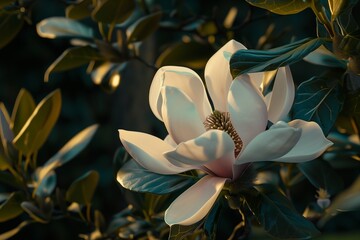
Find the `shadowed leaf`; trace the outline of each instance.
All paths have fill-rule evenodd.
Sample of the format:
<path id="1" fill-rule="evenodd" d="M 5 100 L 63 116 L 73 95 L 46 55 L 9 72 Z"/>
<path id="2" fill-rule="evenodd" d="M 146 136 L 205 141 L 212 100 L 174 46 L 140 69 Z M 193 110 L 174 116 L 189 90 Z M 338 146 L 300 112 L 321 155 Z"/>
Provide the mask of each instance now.
<path id="1" fill-rule="evenodd" d="M 12 128 L 14 135 L 17 135 L 26 122 L 33 112 L 36 106 L 35 102 L 33 98 L 29 92 L 25 89 L 21 89 L 16 99 L 11 117 L 12 122 L 13 124 Z"/>
<path id="2" fill-rule="evenodd" d="M 20 18 L 18 12 L 10 12 L 3 10 L 0 9 L 0 49 L 7 45 L 16 36 L 23 26 L 24 20 L 21 16 Z"/>
<path id="3" fill-rule="evenodd" d="M 260 0 L 245 0 L 249 3 L 257 7 L 266 9 L 277 14 L 285 15 L 298 13 L 311 6 L 312 0 Z"/>
<path id="4" fill-rule="evenodd" d="M 103 0 L 96 6 L 92 13 L 92 15 L 93 19 L 99 22 L 116 24 L 124 22 L 131 15 L 135 8 L 135 4 L 134 0 Z"/>
<path id="5" fill-rule="evenodd" d="M 95 171 L 90 171 L 85 174 L 73 182 L 69 188 L 66 194 L 66 200 L 70 202 L 75 202 L 81 204 L 86 205 L 90 204 L 96 188 L 99 178 L 99 174 Z"/>
<path id="6" fill-rule="evenodd" d="M 130 43 L 144 40 L 147 37 L 153 33 L 158 28 L 159 24 L 162 15 L 161 11 L 141 18 L 133 24 L 127 29 L 128 42 Z"/>

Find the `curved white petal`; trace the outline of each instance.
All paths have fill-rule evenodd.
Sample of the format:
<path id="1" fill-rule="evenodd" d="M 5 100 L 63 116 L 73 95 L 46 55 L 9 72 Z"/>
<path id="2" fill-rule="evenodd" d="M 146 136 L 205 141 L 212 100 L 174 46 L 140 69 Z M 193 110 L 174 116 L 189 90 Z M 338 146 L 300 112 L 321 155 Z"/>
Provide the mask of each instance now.
<path id="1" fill-rule="evenodd" d="M 257 72 L 253 73 L 250 73 L 248 74 L 254 86 L 256 86 L 261 92 L 262 90 L 262 84 L 264 77 L 264 72 Z"/>
<path id="2" fill-rule="evenodd" d="M 234 79 L 231 85 L 230 90 L 228 96 L 228 107 L 230 114 L 231 121 L 236 130 L 243 142 L 244 147 L 257 135 L 265 130 L 267 123 L 268 118 L 267 113 L 266 105 L 263 97 L 259 90 L 252 83 L 248 75 L 244 74 Z"/>
<path id="3" fill-rule="evenodd" d="M 285 66 L 278 69 L 278 71 L 274 82 L 274 86 L 272 92 L 270 102 L 268 106 L 268 118 L 273 124 L 280 120 L 283 120 L 289 112 L 292 106 L 294 99 L 295 94 L 295 90 L 292 75 L 289 67 Z"/>
<path id="4" fill-rule="evenodd" d="M 244 150 L 236 161 L 236 164 L 240 164 L 252 162 L 263 161 L 273 161 L 289 152 L 294 146 L 298 142 L 301 135 L 301 129 L 290 127 L 286 123 L 282 122 L 278 122 L 272 126 L 269 130 L 261 133 L 257 136 L 246 146 Z"/>
<path id="5" fill-rule="evenodd" d="M 297 119 L 289 122 L 289 126 L 301 129 L 301 137 L 297 143 L 288 153 L 281 157 L 275 160 L 281 162 L 303 162 L 307 161 L 312 160 L 318 157 L 329 147 L 334 144 L 326 138 L 323 133 L 320 127 L 317 123 L 313 122 L 309 122 Z"/>
<path id="6" fill-rule="evenodd" d="M 171 163 L 165 158 L 163 157 L 162 153 L 173 149 L 173 147 L 166 143 L 162 140 L 151 135 L 145 133 L 130 131 L 123 130 L 119 130 L 120 139 L 122 143 L 125 148 L 129 153 L 140 165 L 149 170 L 156 173 L 163 174 L 174 174 L 186 171 L 190 169 L 176 166 Z"/>
<path id="7" fill-rule="evenodd" d="M 184 142 L 180 143 L 175 149 L 164 153 L 165 157 L 174 164 L 180 166 L 177 162 L 183 163 L 184 164 L 197 166 L 204 165 L 210 170 L 218 176 L 227 177 L 232 178 L 232 166 L 235 160 L 234 155 L 235 144 L 231 138 L 226 132 L 219 130 L 209 130 L 198 137 L 194 139 Z"/>
<path id="8" fill-rule="evenodd" d="M 225 178 L 214 177 L 209 175 L 204 177 L 174 200 L 165 213 L 165 222 L 171 226 L 176 224 L 179 225 L 191 225 L 199 221 L 205 217 L 208 213 L 212 207 L 219 195 L 227 179 Z"/>
<path id="9" fill-rule="evenodd" d="M 226 98 L 232 81 L 232 77 L 230 71 L 229 61 L 232 54 L 241 49 L 247 49 L 242 44 L 234 40 L 232 40 L 227 43 L 212 56 L 208 61 L 205 68 L 205 78 L 207 87 L 215 108 L 217 110 L 225 112 L 227 111 L 227 103 Z"/>
<path id="10" fill-rule="evenodd" d="M 164 86 L 170 86 L 178 88 L 188 96 L 194 102 L 197 107 L 200 114 L 203 120 L 212 112 L 211 107 L 209 102 L 207 96 L 204 85 L 201 79 L 196 72 L 190 69 L 185 67 L 173 66 L 164 66 L 159 69 L 156 73 L 151 84 L 149 94 L 149 102 L 151 109 L 156 117 L 162 121 L 161 109 L 163 103 L 161 93 L 161 88 Z"/>
<path id="11" fill-rule="evenodd" d="M 164 143 L 165 142 L 175 148 L 177 145 L 176 143 L 171 136 L 171 135 L 168 134 L 164 139 Z"/>
<path id="12" fill-rule="evenodd" d="M 179 89 L 174 87 L 164 86 L 166 87 L 162 87 L 162 99 L 163 97 L 162 114 L 164 123 L 169 133 L 175 142 L 178 143 L 186 141 L 195 138 L 205 132 L 205 128 L 201 117 L 195 105 L 188 96 Z"/>

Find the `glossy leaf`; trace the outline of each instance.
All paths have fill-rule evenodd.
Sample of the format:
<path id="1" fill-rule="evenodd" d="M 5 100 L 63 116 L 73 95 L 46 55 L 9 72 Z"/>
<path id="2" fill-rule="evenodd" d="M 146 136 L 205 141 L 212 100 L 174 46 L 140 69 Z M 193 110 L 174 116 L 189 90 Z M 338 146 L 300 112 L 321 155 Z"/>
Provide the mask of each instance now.
<path id="1" fill-rule="evenodd" d="M 54 171 L 51 171 L 44 177 L 43 178 L 39 185 L 37 186 L 35 191 L 35 195 L 41 198 L 45 198 L 51 195 L 56 186 L 57 180 L 57 179 L 56 175 Z"/>
<path id="2" fill-rule="evenodd" d="M 59 116 L 61 108 L 61 95 L 60 90 L 55 90 L 47 96 L 38 104 L 33 112 L 13 141 L 14 146 L 21 151 L 25 155 L 30 154 L 40 149 L 47 139 Z"/>
<path id="3" fill-rule="evenodd" d="M 190 42 L 186 43 L 182 42 L 174 46 L 167 49 L 160 55 L 156 61 L 156 66 L 159 67 L 169 65 L 183 66 L 188 67 L 192 69 L 203 69 L 205 66 L 208 60 L 212 55 L 214 51 L 210 45 L 198 43 L 199 42 Z"/>
<path id="4" fill-rule="evenodd" d="M 0 222 L 5 222 L 16 217 L 20 215 L 23 211 L 20 205 L 23 200 L 24 200 L 24 196 L 22 193 L 18 192 L 14 192 L 9 196 L 7 200 L 0 205 Z"/>
<path id="5" fill-rule="evenodd" d="M 275 186 L 265 184 L 261 185 L 257 185 L 253 191 L 247 193 L 245 197 L 248 205 L 258 221 L 267 232 L 274 237 L 278 238 L 295 239 L 307 239 L 319 235 L 320 233 L 311 222 L 306 219 L 300 214 L 296 210 L 289 201 Z"/>
<path id="6" fill-rule="evenodd" d="M 135 4 L 134 0 L 103 0 L 96 6 L 92 13 L 92 15 L 93 19 L 99 22 L 108 23 L 108 24 L 113 23 L 118 24 L 123 22 L 130 17 L 135 8 Z"/>
<path id="7" fill-rule="evenodd" d="M 290 14 L 294 14 L 302 11 L 311 6 L 312 0 L 261 0 L 245 0 L 252 5 L 257 7 L 266 9 L 277 14 L 286 15 Z"/>
<path id="8" fill-rule="evenodd" d="M 134 23 L 128 28 L 126 32 L 128 37 L 128 42 L 130 43 L 144 40 L 144 39 L 150 35 L 154 32 L 155 32 L 159 25 L 160 20 L 162 16 L 162 12 L 158 12 L 141 18 Z"/>
<path id="9" fill-rule="evenodd" d="M 77 21 L 63 17 L 51 17 L 45 19 L 38 23 L 36 27 L 38 35 L 45 38 L 53 39 L 63 37 L 72 37 L 93 38 L 94 36 L 93 29 Z"/>
<path id="10" fill-rule="evenodd" d="M 14 39 L 17 34 L 18 34 L 22 27 L 24 22 L 24 19 L 17 13 L 19 12 L 10 12 L 3 10 L 0 9 L 0 49 L 7 45 L 10 41 Z"/>
<path id="11" fill-rule="evenodd" d="M 0 239 L 5 240 L 10 238 L 14 236 L 24 227 L 33 222 L 34 221 L 29 220 L 28 221 L 24 221 L 19 224 L 18 226 L 13 229 L 6 232 L 0 234 Z"/>
<path id="12" fill-rule="evenodd" d="M 33 112 L 36 106 L 35 102 L 33 98 L 29 92 L 25 89 L 21 89 L 16 99 L 11 117 L 11 120 L 13 124 L 12 129 L 14 135 L 17 135 L 26 122 Z"/>
<path id="13" fill-rule="evenodd" d="M 293 109 L 293 113 L 294 119 L 302 119 L 308 121 L 314 121 L 319 124 L 323 131 L 326 136 L 329 133 L 335 122 L 340 111 L 341 111 L 343 103 L 343 99 L 341 86 L 337 80 L 333 81 L 329 79 L 317 77 L 314 77 L 300 84 L 297 89 Z"/>
<path id="14" fill-rule="evenodd" d="M 33 219 L 38 222 L 42 223 L 46 223 L 49 221 L 45 215 L 38 207 L 34 205 L 34 203 L 27 201 L 25 201 L 21 203 L 21 208 Z"/>
<path id="15" fill-rule="evenodd" d="M 85 18 L 90 16 L 91 14 L 91 12 L 92 0 L 84 0 L 80 2 L 79 3 L 70 5 L 67 8 L 66 6 L 65 13 L 67 18 L 75 19 L 76 20 Z"/>
<path id="16" fill-rule="evenodd" d="M 44 78 L 46 82 L 49 81 L 49 77 L 51 73 L 64 71 L 72 69 L 89 63 L 92 61 L 97 60 L 101 61 L 105 59 L 103 57 L 98 51 L 98 50 L 92 47 L 88 46 L 83 46 L 79 47 L 76 47 L 70 48 L 64 51 L 46 70 Z"/>
<path id="17" fill-rule="evenodd" d="M 280 47 L 267 50 L 240 50 L 233 54 L 230 60 L 230 66 L 232 75 L 234 78 L 240 74 L 256 72 L 260 72 L 274 70 L 278 68 L 283 66 L 290 65 L 303 59 L 307 55 L 311 52 L 318 48 L 322 43 L 322 39 L 303 39 Z"/>
<path id="18" fill-rule="evenodd" d="M 338 59 L 333 53 L 328 50 L 322 45 L 319 48 L 314 51 L 310 53 L 305 57 L 304 56 L 304 60 L 313 64 L 329 67 L 334 67 L 346 69 L 347 63 L 347 61 Z"/>
<path id="19" fill-rule="evenodd" d="M 130 160 L 118 171 L 117 176 L 117 181 L 125 188 L 133 191 L 142 192 L 148 192 L 156 194 L 167 194 L 186 187 L 191 185 L 195 183 L 195 179 L 189 176 L 183 175 L 167 175 L 157 174 L 150 171 L 144 168 L 137 164 L 134 160 Z"/>
<path id="20" fill-rule="evenodd" d="M 76 135 L 70 140 L 52 157 L 43 165 L 43 167 L 38 170 L 37 175 L 37 180 L 40 184 L 44 177 L 45 177 L 51 172 L 57 168 L 67 163 L 83 150 L 89 143 L 93 137 L 98 127 L 99 126 L 95 124 L 88 127 Z"/>
<path id="21" fill-rule="evenodd" d="M 99 178 L 99 174 L 95 171 L 90 171 L 85 174 L 73 182 L 69 188 L 66 194 L 66 200 L 70 202 L 74 202 L 85 205 L 89 205 L 90 204 L 94 194 Z"/>
<path id="22" fill-rule="evenodd" d="M 311 183 L 314 186 L 318 189 L 322 188 L 328 192 L 331 196 L 337 193 L 342 189 L 344 184 L 342 179 L 334 169 L 333 169 L 329 163 L 321 159 L 317 159 L 315 160 L 297 164 L 297 166 L 299 169 L 306 177 Z"/>

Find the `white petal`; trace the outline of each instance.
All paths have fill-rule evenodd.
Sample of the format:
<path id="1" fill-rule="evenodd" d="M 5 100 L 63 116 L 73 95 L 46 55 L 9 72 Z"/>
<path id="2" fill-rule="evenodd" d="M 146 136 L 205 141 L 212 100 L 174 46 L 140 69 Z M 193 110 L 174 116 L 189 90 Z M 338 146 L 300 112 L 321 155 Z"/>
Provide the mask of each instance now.
<path id="1" fill-rule="evenodd" d="M 252 83 L 248 75 L 244 74 L 234 79 L 231 85 L 228 97 L 228 107 L 232 123 L 243 142 L 244 146 L 245 146 L 257 135 L 265 130 L 267 123 L 268 118 L 267 115 L 267 111 L 263 96 L 257 88 Z"/>
<path id="2" fill-rule="evenodd" d="M 203 122 L 199 113 L 195 105 L 188 96 L 179 89 L 174 87 L 164 86 L 166 87 L 162 87 L 162 99 L 163 97 L 162 114 L 164 123 L 169 133 L 173 139 L 177 144 L 197 137 L 206 131 Z"/>
<path id="3" fill-rule="evenodd" d="M 227 179 L 225 178 L 214 177 L 209 175 L 204 177 L 174 200 L 165 213 L 165 222 L 171 226 L 176 224 L 179 225 L 191 225 L 199 221 L 205 217 L 208 213 L 212 207 L 219 195 Z"/>
<path id="4" fill-rule="evenodd" d="M 140 165 L 149 170 L 156 173 L 163 174 L 173 174 L 183 172 L 190 169 L 176 166 L 172 164 L 166 159 L 162 156 L 163 152 L 169 151 L 173 149 L 170 145 L 166 143 L 162 140 L 151 135 L 145 133 L 130 131 L 123 130 L 119 130 L 120 139 L 122 143 L 125 148 L 129 153 Z"/>
<path id="5" fill-rule="evenodd" d="M 230 71 L 229 61 L 232 54 L 241 49 L 247 49 L 242 44 L 234 40 L 231 40 L 226 44 L 211 57 L 207 63 L 205 69 L 205 78 L 207 87 L 215 108 L 217 110 L 225 112 L 227 111 L 227 95 L 232 81 L 232 77 Z"/>
<path id="6" fill-rule="evenodd" d="M 301 136 L 298 142 L 288 153 L 281 157 L 275 160 L 282 162 L 303 162 L 307 161 L 312 160 L 318 157 L 329 147 L 334 144 L 326 138 L 318 124 L 314 122 L 309 122 L 301 120 L 294 120 L 289 123 L 289 126 L 297 128 L 302 129 Z"/>
<path id="7" fill-rule="evenodd" d="M 264 72 L 258 72 L 254 73 L 250 73 L 248 74 L 254 86 L 256 86 L 261 92 L 262 90 L 262 84 L 264 77 Z"/>
<path id="8" fill-rule="evenodd" d="M 219 176 L 232 178 L 232 166 L 234 162 L 234 153 L 235 145 L 233 141 L 230 136 L 226 133 L 220 130 L 209 130 L 200 136 L 194 139 L 181 143 L 177 146 L 175 150 L 169 151 L 163 154 L 165 157 L 174 164 L 178 166 L 177 162 L 180 162 L 184 164 L 197 166 L 204 165 L 214 173 Z"/>
<path id="9" fill-rule="evenodd" d="M 289 112 L 292 106 L 294 99 L 295 94 L 295 90 L 292 76 L 289 66 L 279 68 L 276 76 L 268 110 L 268 117 L 270 122 L 275 123 L 280 120 L 283 120 Z"/>
<path id="10" fill-rule="evenodd" d="M 185 67 L 171 66 L 164 66 L 157 71 L 153 79 L 150 89 L 149 96 L 149 100 L 150 106 L 154 114 L 158 119 L 162 120 L 161 111 L 162 105 L 163 103 L 161 95 L 161 88 L 164 86 L 170 86 L 178 88 L 188 96 L 194 102 L 197 107 L 200 114 L 203 120 L 211 113 L 211 107 L 209 102 L 207 96 L 204 85 L 201 79 L 196 72 L 190 69 Z"/>
<path id="11" fill-rule="evenodd" d="M 164 139 L 164 143 L 165 142 L 175 148 L 177 145 L 176 143 L 171 136 L 171 135 L 168 134 Z"/>
<path id="12" fill-rule="evenodd" d="M 289 126 L 283 122 L 278 122 L 272 126 L 269 130 L 261 133 L 252 140 L 244 150 L 236 161 L 236 164 L 241 164 L 250 162 L 265 161 L 273 161 L 289 152 L 298 141 L 301 135 L 301 129 L 294 128 Z"/>

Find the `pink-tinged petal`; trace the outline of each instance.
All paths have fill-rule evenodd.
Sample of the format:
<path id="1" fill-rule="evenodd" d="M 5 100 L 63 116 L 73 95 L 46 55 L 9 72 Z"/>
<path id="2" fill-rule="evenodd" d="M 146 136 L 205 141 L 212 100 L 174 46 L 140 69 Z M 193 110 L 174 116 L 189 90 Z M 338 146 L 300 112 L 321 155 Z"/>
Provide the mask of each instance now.
<path id="1" fill-rule="evenodd" d="M 289 66 L 279 68 L 276 76 L 272 93 L 269 106 L 268 107 L 268 117 L 270 122 L 274 123 L 285 118 L 289 112 L 292 106 L 294 99 L 295 94 L 295 90 L 292 76 Z"/>
<path id="2" fill-rule="evenodd" d="M 289 126 L 301 129 L 301 135 L 299 140 L 295 146 L 286 154 L 275 161 L 284 162 L 303 162 L 312 160 L 318 157 L 329 147 L 334 144 L 326 138 L 323 133 L 320 127 L 317 123 L 313 122 L 309 122 L 301 120 L 294 120 L 289 122 Z"/>
<path id="3" fill-rule="evenodd" d="M 177 143 L 183 142 L 197 137 L 206 131 L 201 117 L 194 103 L 186 94 L 179 89 L 174 87 L 166 86 L 162 88 L 162 99 L 163 97 L 162 114 L 164 123 L 169 133 L 173 139 Z"/>
<path id="4" fill-rule="evenodd" d="M 231 40 L 215 53 L 209 60 L 206 65 L 205 70 L 205 75 L 206 85 L 214 105 L 215 109 L 223 112 L 227 112 L 227 95 L 232 81 L 232 77 L 230 71 L 229 61 L 232 54 L 241 49 L 247 49 L 242 44 L 234 40 Z"/>
<path id="5" fill-rule="evenodd" d="M 234 153 L 235 145 L 233 141 L 229 135 L 225 132 L 220 130 L 209 130 L 198 137 L 194 139 L 181 143 L 177 146 L 175 150 L 169 151 L 163 154 L 169 161 L 178 166 L 177 162 L 189 165 L 199 166 L 204 165 L 215 174 L 219 176 L 232 178 L 232 166 L 234 162 Z"/>
<path id="6" fill-rule="evenodd" d="M 205 217 L 208 213 L 214 204 L 220 193 L 227 179 L 223 178 L 215 177 L 208 175 L 204 177 L 174 200 L 165 213 L 165 221 L 169 226 L 176 225 L 191 225 L 199 221 Z"/>
<path id="7" fill-rule="evenodd" d="M 156 173 L 163 174 L 174 174 L 182 172 L 189 170 L 189 168 L 185 168 L 176 166 L 169 162 L 162 154 L 164 152 L 169 151 L 174 148 L 162 140 L 149 134 L 138 132 L 122 130 L 119 130 L 120 139 L 123 145 L 128 152 L 140 165 L 149 170 Z"/>
<path id="8" fill-rule="evenodd" d="M 161 111 L 163 102 L 161 94 L 161 90 L 163 86 L 169 86 L 178 88 L 188 96 L 195 104 L 203 120 L 212 112 L 211 107 L 207 97 L 206 91 L 203 83 L 201 79 L 196 72 L 190 69 L 185 67 L 171 66 L 164 66 L 157 71 L 154 77 L 150 88 L 149 97 L 149 103 L 152 110 L 155 116 L 160 120 L 162 120 Z"/>
<path id="9" fill-rule="evenodd" d="M 241 154 L 236 161 L 236 164 L 240 164 L 252 162 L 263 161 L 274 161 L 278 158 L 283 156 L 291 150 L 299 140 L 301 135 L 301 129 L 288 126 L 285 122 L 278 122 L 272 126 L 269 130 L 261 133 L 257 136 L 246 146 L 244 150 Z"/>
<path id="10" fill-rule="evenodd" d="M 228 107 L 230 114 L 231 121 L 243 143 L 244 147 L 257 135 L 265 130 L 267 123 L 268 118 L 267 113 L 266 104 L 265 106 L 264 98 L 258 89 L 252 83 L 248 75 L 244 74 L 234 79 L 231 85 L 228 97 Z"/>

